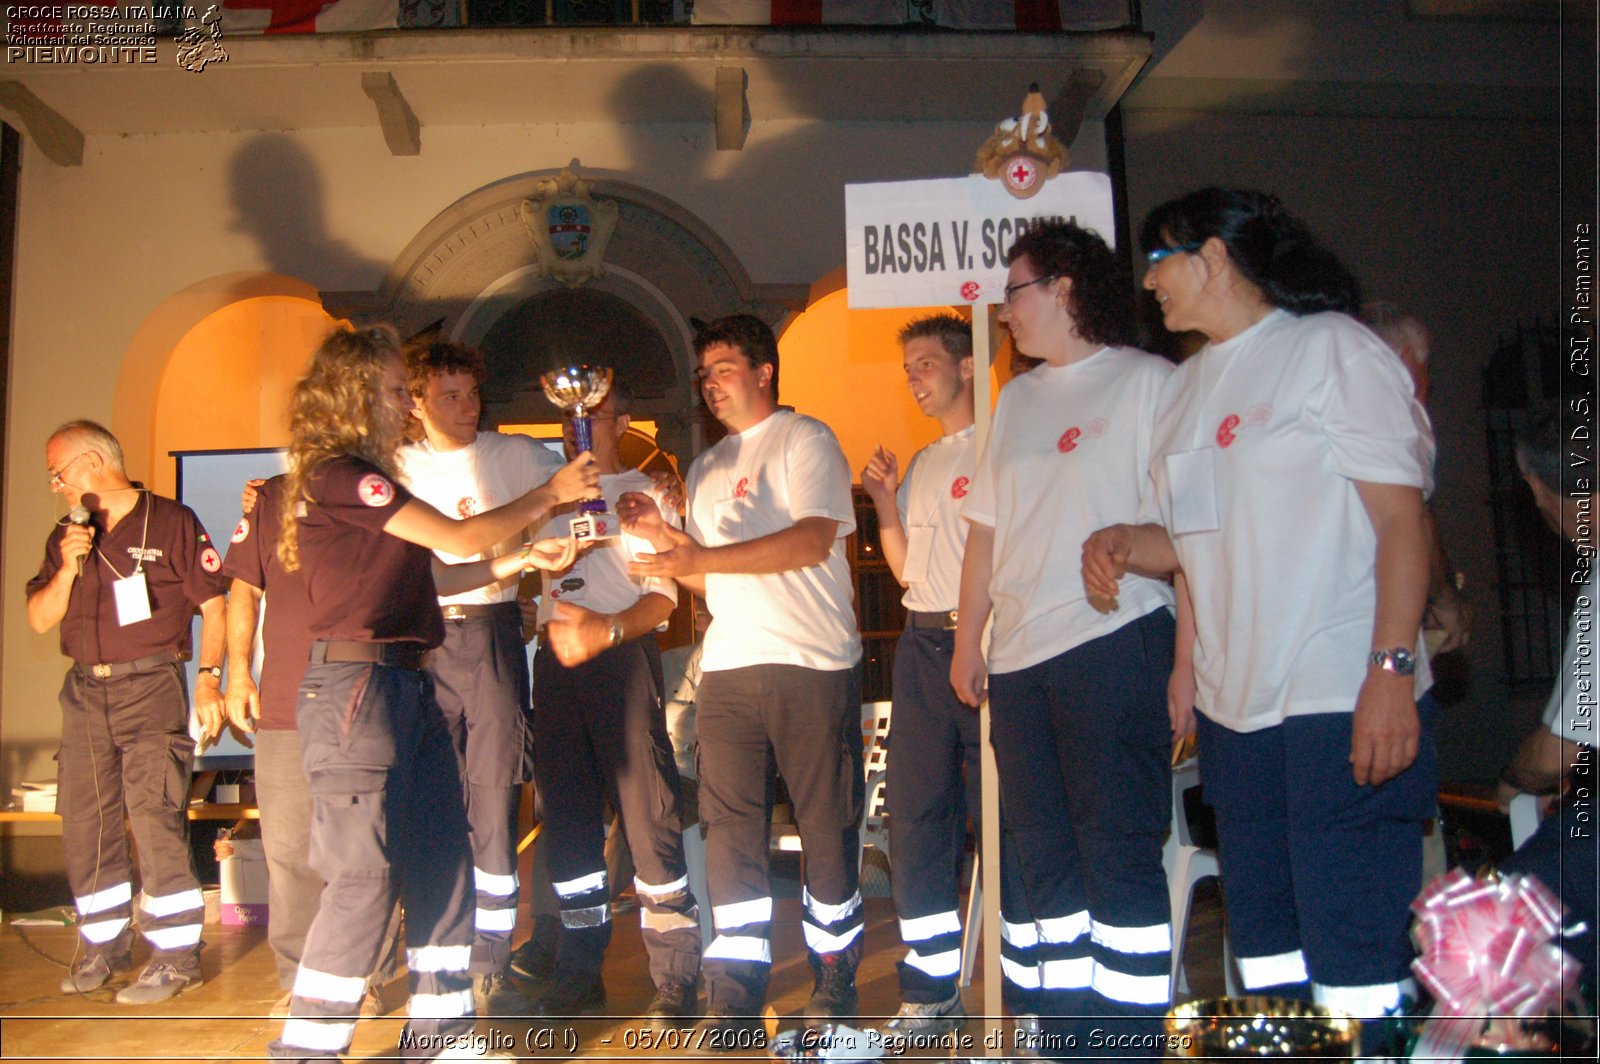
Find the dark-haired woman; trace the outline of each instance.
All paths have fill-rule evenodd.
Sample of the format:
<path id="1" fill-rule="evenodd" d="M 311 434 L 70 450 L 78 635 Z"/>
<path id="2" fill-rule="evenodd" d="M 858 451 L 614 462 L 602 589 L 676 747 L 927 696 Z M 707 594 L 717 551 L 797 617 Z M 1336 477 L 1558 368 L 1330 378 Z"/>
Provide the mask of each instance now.
<path id="1" fill-rule="evenodd" d="M 1414 697 L 1428 686 L 1419 633 L 1428 577 L 1429 543 L 1423 505 L 1433 450 L 1432 433 L 1399 360 L 1354 318 L 1358 288 L 1348 272 L 1268 195 L 1245 190 L 1205 189 L 1158 207 L 1144 224 L 1141 242 L 1151 264 L 1143 283 L 1155 296 L 1168 329 L 1199 331 L 1210 342 L 1176 371 L 1162 392 L 1142 522 L 1102 530 L 1084 544 L 1084 582 L 1090 594 L 1114 594 L 1123 574 L 1181 571 L 1193 620 L 1197 718 L 1175 706 L 1174 730 L 1197 728 L 1206 797 L 1217 813 L 1232 946 L 1247 990 L 1307 997 L 1362 1017 L 1377 1017 L 1400 1006 L 1409 969 L 1408 904 L 1420 888 L 1421 824 L 1434 806 L 1433 720 L 1420 718 Z"/>
<path id="2" fill-rule="evenodd" d="M 285 505 L 277 552 L 286 571 L 301 570 L 309 601 L 309 626 L 315 640 L 299 691 L 297 713 L 305 772 L 314 803 L 309 860 L 327 883 L 306 939 L 283 1032 L 268 1048 L 273 1059 L 332 1059 L 349 1047 L 367 978 L 374 966 L 397 892 L 404 898 L 411 994 L 401 1053 L 408 1059 L 482 1059 L 473 1041 L 474 1009 L 468 965 L 473 937 L 474 888 L 462 788 L 448 732 L 422 665 L 424 654 L 444 641 L 430 550 L 469 556 L 515 535 L 561 502 L 586 496 L 599 480 L 589 456 L 504 507 L 458 521 L 413 498 L 396 476 L 396 458 L 411 407 L 398 335 L 388 326 L 334 332 L 319 348 L 291 397 L 290 468 L 283 495 L 302 506 Z M 550 540 L 498 564 L 565 568 L 571 549 Z"/>
<path id="3" fill-rule="evenodd" d="M 1029 998 L 1042 1019 L 1043 1052 L 1105 1054 L 1092 1048 L 1092 1030 L 1157 1037 L 1168 1001 L 1171 937 L 1161 846 L 1168 822 L 1170 736 L 1164 698 L 1175 644 L 1171 588 L 1162 579 L 1132 579 L 1116 601 L 1091 602 L 1077 577 L 1082 539 L 1096 528 L 1137 516 L 1158 393 L 1173 368 L 1163 360 L 1125 345 L 1132 334 L 1131 284 L 1100 237 L 1069 223 L 1033 228 L 1013 246 L 1002 316 L 1019 351 L 1045 362 L 1006 385 L 962 515 L 971 525 L 964 557 L 952 678 L 958 697 L 976 707 L 988 686 L 1005 829 L 1015 841 L 1029 918 L 1003 913 L 1003 954 L 1012 1010 Z M 992 611 L 995 625 L 986 653 L 981 634 Z M 1098 1017 L 1119 1017 L 1114 1028 Z"/>

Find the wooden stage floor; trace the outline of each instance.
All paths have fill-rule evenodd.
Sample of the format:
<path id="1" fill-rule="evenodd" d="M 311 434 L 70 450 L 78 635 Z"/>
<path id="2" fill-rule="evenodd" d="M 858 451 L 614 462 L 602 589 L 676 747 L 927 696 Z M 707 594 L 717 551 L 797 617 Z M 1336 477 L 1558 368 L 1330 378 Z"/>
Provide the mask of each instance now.
<path id="1" fill-rule="evenodd" d="M 204 1062 L 260 1060 L 282 1024 L 266 1014 L 280 995 L 273 960 L 261 928 L 205 927 L 204 985 L 158 1006 L 131 1008 L 113 1004 L 113 993 L 129 979 L 120 973 L 106 988 L 72 998 L 57 989 L 74 948 L 75 931 L 64 928 L 17 928 L 7 923 L 0 932 L 0 1060 Z M 611 1016 L 584 1019 L 548 1037 L 544 1023 L 501 1019 L 479 1022 L 478 1033 L 495 1046 L 532 1060 L 769 1060 L 764 1052 L 716 1054 L 640 1044 L 643 1027 L 636 1018 L 653 995 L 634 914 L 619 916 L 605 971 Z M 899 1007 L 895 962 L 903 955 L 889 898 L 868 897 L 865 958 L 858 976 L 863 1025 L 875 1025 Z M 803 1009 L 812 982 L 799 937 L 799 902 L 791 897 L 777 901 L 771 1001 L 782 1015 L 795 1016 Z M 1208 881 L 1197 890 L 1186 957 L 1193 996 L 1221 995 L 1221 918 L 1217 891 Z M 403 975 L 385 987 L 386 1015 L 359 1023 L 349 1060 L 393 1060 L 404 1017 L 405 983 Z M 903 1060 L 1005 1055 L 982 1047 L 988 1024 L 974 1017 L 962 1032 L 971 1046 L 957 1053 L 950 1042 L 905 1053 Z M 982 1011 L 982 967 L 965 997 L 970 1014 Z M 528 915 L 522 912 L 516 942 L 527 936 Z"/>

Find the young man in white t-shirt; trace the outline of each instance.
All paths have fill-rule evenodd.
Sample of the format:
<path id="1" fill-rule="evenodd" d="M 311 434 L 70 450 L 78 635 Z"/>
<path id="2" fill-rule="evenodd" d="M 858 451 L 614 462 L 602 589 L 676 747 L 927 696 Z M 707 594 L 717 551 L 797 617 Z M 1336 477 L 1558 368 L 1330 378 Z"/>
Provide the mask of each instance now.
<path id="1" fill-rule="evenodd" d="M 656 993 L 644 1017 L 660 1030 L 694 1017 L 701 955 L 698 908 L 688 885 L 679 808 L 680 783 L 665 725 L 661 663 L 655 635 L 677 605 L 677 587 L 671 579 L 631 577 L 626 566 L 651 546 L 636 536 L 625 534 L 594 542 L 564 573 L 545 573 L 538 618 L 542 636 L 533 664 L 535 773 L 548 867 L 563 921 L 554 976 L 536 997 L 537 1014 L 568 1017 L 606 1003 L 600 968 L 612 928 L 604 847 L 606 798 L 613 797 L 637 871 L 634 883 L 641 905 L 641 927 Z M 649 494 L 672 524 L 678 520 L 674 508 L 664 504 L 650 476 L 623 464 L 617 448 L 629 425 L 629 394 L 618 381 L 591 412 L 593 452 L 600 474 L 601 494 L 611 508 L 626 491 Z M 568 507 L 543 528 L 537 538 L 568 536 L 575 513 Z M 576 453 L 570 416 L 566 423 L 567 451 Z"/>
<path id="2" fill-rule="evenodd" d="M 907 953 L 898 968 L 903 1005 L 884 1029 L 911 1039 L 956 1028 L 966 1019 L 958 983 L 961 960 L 959 880 L 969 811 L 980 824 L 979 716 L 958 700 L 949 678 L 954 643 L 962 559 L 968 529 L 959 512 L 973 479 L 975 462 L 972 336 L 969 322 L 948 312 L 913 321 L 900 332 L 907 385 L 923 413 L 939 422 L 941 436 L 913 456 L 902 481 L 896 455 L 880 446 L 862 471 L 861 481 L 876 508 L 882 555 L 905 592 L 906 626 L 894 655 L 892 736 L 887 769 L 895 907 Z"/>
<path id="3" fill-rule="evenodd" d="M 532 779 L 529 685 L 514 578 L 461 594 L 439 597 L 447 634 L 443 646 L 429 655 L 427 669 L 435 683 L 438 703 L 450 729 L 462 773 L 473 849 L 476 908 L 471 970 L 480 1013 L 510 1015 L 527 1012 L 527 1000 L 507 976 L 518 897 L 515 826 L 522 785 Z M 463 518 L 500 506 L 549 481 L 556 490 L 552 501 L 581 497 L 582 491 L 557 454 L 527 436 L 478 431 L 484 363 L 480 353 L 457 343 L 435 342 L 414 346 L 407 352 L 407 384 L 424 438 L 400 449 L 402 472 L 412 493 L 443 513 Z M 516 538 L 471 559 L 435 552 L 447 565 L 503 554 L 519 545 Z"/>
<path id="4" fill-rule="evenodd" d="M 777 405 L 778 351 L 770 326 L 747 314 L 712 321 L 697 338 L 702 397 L 729 434 L 697 458 L 688 473 L 688 529 L 679 532 L 660 521 L 655 505 L 635 493 L 618 502 L 624 527 L 650 540 L 658 551 L 630 567 L 636 575 L 675 578 L 684 588 L 704 596 L 713 619 L 704 641 L 698 711 L 701 818 L 707 829 L 707 875 L 716 936 L 703 955 L 709 1007 L 702 1025 L 710 1047 L 746 1051 L 762 1042 L 760 1016 L 771 968 L 770 925 L 773 903 L 768 874 L 768 750 L 789 790 L 806 857 L 803 931 L 817 981 L 806 1014 L 821 1019 L 854 1014 L 863 920 L 858 883 L 858 822 L 863 796 L 857 667 L 861 651 L 844 540 L 854 528 L 849 469 L 836 439 L 826 425 Z"/>

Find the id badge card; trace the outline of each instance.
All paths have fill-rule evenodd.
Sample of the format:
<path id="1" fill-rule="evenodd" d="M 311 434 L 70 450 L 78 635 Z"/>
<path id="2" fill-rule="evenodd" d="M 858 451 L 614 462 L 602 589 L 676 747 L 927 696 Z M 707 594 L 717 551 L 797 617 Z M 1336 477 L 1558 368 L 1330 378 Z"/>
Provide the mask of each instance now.
<path id="1" fill-rule="evenodd" d="M 902 571 L 902 578 L 906 584 L 923 583 L 927 580 L 931 555 L 934 529 L 928 525 L 913 525 L 907 531 L 907 548 Z"/>
<path id="2" fill-rule="evenodd" d="M 1216 487 L 1215 450 L 1210 447 L 1168 455 L 1165 459 L 1172 502 L 1172 533 L 1176 535 L 1220 530 Z"/>
<path id="3" fill-rule="evenodd" d="M 113 589 L 119 625 L 124 626 L 150 619 L 152 615 L 146 579 L 142 569 L 135 571 L 131 576 L 114 580 Z"/>

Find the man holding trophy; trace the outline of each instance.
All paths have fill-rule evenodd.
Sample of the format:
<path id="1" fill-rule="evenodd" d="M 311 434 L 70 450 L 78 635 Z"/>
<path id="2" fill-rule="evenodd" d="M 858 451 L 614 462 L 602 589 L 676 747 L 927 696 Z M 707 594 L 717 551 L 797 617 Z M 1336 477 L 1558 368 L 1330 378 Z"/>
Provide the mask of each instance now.
<path id="1" fill-rule="evenodd" d="M 553 517 L 541 533 L 586 540 L 592 545 L 563 573 L 546 573 L 538 615 L 542 639 L 534 659 L 535 773 L 550 877 L 558 898 L 562 923 L 554 975 L 536 995 L 535 1010 L 546 1017 L 570 1017 L 605 1005 L 601 962 L 612 931 L 604 851 L 606 798 L 614 803 L 635 862 L 642 932 L 657 992 L 645 1015 L 652 1026 L 667 1028 L 695 1016 L 700 960 L 699 910 L 688 885 L 679 811 L 679 778 L 664 724 L 662 670 L 654 632 L 666 623 L 677 602 L 677 588 L 671 579 L 633 577 L 627 569 L 650 545 L 633 535 L 621 535 L 609 508 L 625 492 L 642 493 L 674 524 L 677 512 L 647 474 L 622 465 L 618 444 L 628 427 L 628 396 L 607 368 L 583 366 L 557 370 L 541 378 L 548 397 L 567 414 L 564 435 L 569 455 L 592 450 L 600 475 L 601 497 Z"/>
<path id="2" fill-rule="evenodd" d="M 707 828 L 707 874 L 716 935 L 704 954 L 709 1007 L 701 1028 L 714 1046 L 747 1051 L 763 1042 L 760 1019 L 772 963 L 770 931 L 773 904 L 768 873 L 768 750 L 789 788 L 806 858 L 803 931 L 816 981 L 806 1014 L 815 1020 L 853 1015 L 856 1009 L 855 970 L 862 947 L 863 918 L 858 887 L 858 823 L 863 794 L 857 665 L 861 653 L 844 540 L 854 527 L 850 471 L 836 438 L 824 424 L 777 406 L 778 350 L 771 327 L 747 314 L 710 322 L 696 338 L 702 398 L 730 434 L 696 458 L 688 475 L 688 530 L 672 529 L 647 497 L 631 492 L 617 502 L 623 527 L 649 540 L 656 550 L 630 567 L 636 576 L 676 579 L 685 589 L 704 594 L 713 619 L 704 640 L 698 707 L 701 817 Z"/>
<path id="3" fill-rule="evenodd" d="M 449 726 L 463 777 L 473 853 L 476 906 L 471 968 L 480 1013 L 510 1015 L 525 1012 L 527 1001 L 507 975 L 518 897 L 516 819 L 522 785 L 532 778 L 528 677 L 515 579 L 507 579 L 461 594 L 439 597 L 445 630 L 444 645 L 429 655 L 427 669 L 434 679 L 439 704 Z M 400 449 L 399 458 L 411 492 L 443 513 L 463 519 L 502 505 L 548 482 L 556 502 L 584 498 L 580 460 L 563 468 L 560 457 L 529 437 L 478 431 L 484 366 L 481 354 L 456 342 L 433 342 L 411 346 L 406 355 L 407 383 L 424 438 Z M 435 551 L 446 564 L 502 555 L 517 545 L 514 539 L 470 560 Z"/>

